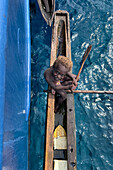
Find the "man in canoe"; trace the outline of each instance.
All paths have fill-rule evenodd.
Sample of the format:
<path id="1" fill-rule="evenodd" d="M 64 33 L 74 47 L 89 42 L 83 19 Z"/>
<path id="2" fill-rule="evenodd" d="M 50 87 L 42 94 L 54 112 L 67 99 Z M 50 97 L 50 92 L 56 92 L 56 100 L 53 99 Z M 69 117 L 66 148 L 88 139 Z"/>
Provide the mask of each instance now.
<path id="1" fill-rule="evenodd" d="M 52 89 L 51 90 L 52 94 L 56 94 L 55 93 L 59 94 L 59 96 L 55 106 L 55 112 L 57 112 L 59 108 L 59 107 L 62 103 L 67 97 L 66 91 L 64 90 L 70 90 L 68 89 L 72 90 L 76 89 L 78 83 L 77 82 L 75 78 L 76 78 L 76 75 L 75 75 L 70 72 L 72 68 L 73 64 L 72 65 L 72 61 L 70 61 L 67 57 L 63 56 L 59 56 L 54 63 L 53 66 L 52 66 L 45 71 L 44 74 L 45 79 L 49 85 L 50 85 Z"/>

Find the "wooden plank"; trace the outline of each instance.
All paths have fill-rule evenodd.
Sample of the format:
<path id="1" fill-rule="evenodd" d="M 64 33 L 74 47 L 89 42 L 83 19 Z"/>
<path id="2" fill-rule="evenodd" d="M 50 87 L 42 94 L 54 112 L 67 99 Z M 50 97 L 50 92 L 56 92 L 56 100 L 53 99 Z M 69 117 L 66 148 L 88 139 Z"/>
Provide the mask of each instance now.
<path id="1" fill-rule="evenodd" d="M 67 152 L 68 162 L 67 160 L 68 164 L 68 170 L 76 170 L 77 166 L 76 168 L 76 138 L 75 121 L 75 116 L 74 99 L 74 95 L 72 94 L 67 94 Z M 67 30 L 66 47 L 66 55 L 71 61 L 71 50 L 70 33 L 70 28 L 69 13 L 67 16 L 67 21 L 66 19 L 67 25 Z"/>
<path id="2" fill-rule="evenodd" d="M 77 165 L 76 160 L 76 136 L 75 121 L 75 115 L 74 100 L 74 95 L 72 94 L 67 94 L 67 143 L 68 147 L 67 151 L 68 157 L 68 169 L 71 170 L 76 170 L 76 163 Z"/>
<path id="3" fill-rule="evenodd" d="M 47 170 L 53 170 L 53 142 L 54 126 L 54 108 L 55 96 L 50 93 L 51 94 L 48 94 L 47 112 L 47 116 L 46 129 L 46 141 L 45 156 L 45 165 L 44 169 Z M 52 32 L 51 50 L 50 66 L 52 66 L 56 58 L 56 47 L 55 49 L 56 45 L 55 47 L 56 37 L 56 31 L 55 27 L 56 29 L 55 25 L 53 25 Z M 50 87 L 47 88 L 50 89 Z"/>
<path id="4" fill-rule="evenodd" d="M 46 127 L 47 125 L 46 130 L 46 143 L 45 158 L 45 170 L 53 170 L 53 141 L 54 125 L 54 95 L 52 95 L 51 92 L 48 96 L 47 115 L 47 122 Z"/>

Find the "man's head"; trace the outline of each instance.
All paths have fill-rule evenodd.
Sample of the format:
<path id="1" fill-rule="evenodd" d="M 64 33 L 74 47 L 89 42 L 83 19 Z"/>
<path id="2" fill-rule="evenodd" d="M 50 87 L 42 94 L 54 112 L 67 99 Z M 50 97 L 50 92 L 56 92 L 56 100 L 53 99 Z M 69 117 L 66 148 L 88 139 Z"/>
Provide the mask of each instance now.
<path id="1" fill-rule="evenodd" d="M 61 80 L 62 80 L 67 73 L 72 69 L 72 65 L 74 65 L 72 63 L 67 57 L 63 56 L 59 56 L 54 63 L 53 68 L 53 74 L 54 78 L 56 81 Z"/>
<path id="2" fill-rule="evenodd" d="M 54 69 L 55 68 L 59 65 L 59 63 L 64 66 L 65 66 L 66 69 L 67 67 L 68 71 L 71 71 L 73 64 L 71 60 L 68 60 L 70 59 L 64 56 L 59 56 L 55 61 L 53 65 Z"/>

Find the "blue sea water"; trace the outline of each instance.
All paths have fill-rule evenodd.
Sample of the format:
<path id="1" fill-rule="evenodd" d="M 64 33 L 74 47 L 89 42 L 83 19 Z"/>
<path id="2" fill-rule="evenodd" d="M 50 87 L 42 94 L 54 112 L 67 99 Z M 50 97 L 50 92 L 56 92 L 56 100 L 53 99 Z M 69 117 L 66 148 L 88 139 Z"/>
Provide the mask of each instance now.
<path id="1" fill-rule="evenodd" d="M 81 64 L 82 57 L 88 45 L 92 43 L 92 49 L 81 74 L 80 79 L 78 85 L 78 89 L 83 90 L 113 90 L 113 43 L 113 0 L 61 0 L 63 1 L 56 0 L 56 10 L 66 10 L 69 12 L 70 16 L 71 44 L 71 51 L 73 63 L 73 73 L 77 74 Z M 75 97 L 76 130 L 77 144 L 77 170 L 113 170 L 113 95 L 101 94 L 76 94 Z M 42 91 L 47 88 L 47 84 L 44 79 L 43 72 L 49 67 L 51 47 L 51 40 L 52 28 L 48 27 L 41 14 L 36 0 L 31 0 L 30 3 L 31 22 L 32 56 L 31 62 L 32 80 L 31 85 L 32 89 L 31 93 L 30 134 L 30 170 L 43 170 L 44 156 L 45 128 L 46 118 L 46 103 L 47 95 Z"/>

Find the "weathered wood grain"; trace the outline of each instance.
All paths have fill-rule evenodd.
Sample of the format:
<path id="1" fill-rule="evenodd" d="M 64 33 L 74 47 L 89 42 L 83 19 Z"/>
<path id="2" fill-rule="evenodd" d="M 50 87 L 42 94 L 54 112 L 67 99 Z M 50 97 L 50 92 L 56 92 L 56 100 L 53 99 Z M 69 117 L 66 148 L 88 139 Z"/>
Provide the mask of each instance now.
<path id="1" fill-rule="evenodd" d="M 67 144 L 68 150 L 67 148 L 68 162 L 68 169 L 71 170 L 76 170 L 76 138 L 75 123 L 75 111 L 74 102 L 74 98 L 73 94 L 68 94 L 67 97 Z"/>
<path id="2" fill-rule="evenodd" d="M 54 126 L 54 95 L 50 94 L 48 96 L 47 112 L 47 117 L 46 132 L 46 143 L 45 158 L 45 170 L 53 170 L 53 142 Z"/>

